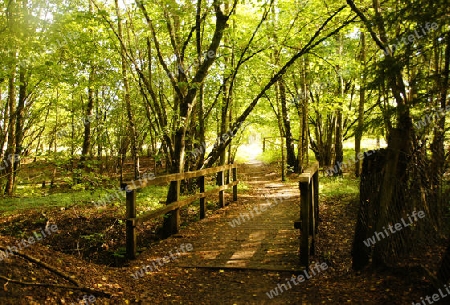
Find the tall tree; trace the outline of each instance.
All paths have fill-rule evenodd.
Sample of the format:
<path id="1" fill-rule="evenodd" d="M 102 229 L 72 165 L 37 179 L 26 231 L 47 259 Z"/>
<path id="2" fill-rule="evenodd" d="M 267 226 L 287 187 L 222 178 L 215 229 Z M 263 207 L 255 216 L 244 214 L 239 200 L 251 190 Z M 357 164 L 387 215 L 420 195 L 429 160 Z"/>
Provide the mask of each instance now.
<path id="1" fill-rule="evenodd" d="M 135 123 L 130 97 L 130 87 L 127 72 L 128 68 L 127 63 L 126 52 L 124 43 L 120 44 L 121 65 L 122 79 L 124 87 L 124 101 L 125 103 L 128 122 L 128 133 L 131 140 L 131 152 L 133 164 L 134 179 L 138 179 L 140 175 L 139 172 L 139 164 L 137 142 L 137 135 Z M 121 42 L 124 42 L 123 35 L 122 24 L 122 20 L 118 0 L 115 0 L 115 5 L 117 17 L 118 19 L 117 23 L 118 32 L 118 36 Z"/>
<path id="2" fill-rule="evenodd" d="M 360 173 L 361 163 L 360 158 L 358 157 L 361 151 L 361 143 L 363 130 L 364 120 L 364 114 L 365 98 L 366 90 L 365 92 L 366 81 L 367 75 L 366 77 L 367 70 L 365 69 L 366 65 L 366 46 L 365 35 L 364 31 L 361 31 L 360 36 L 361 47 L 360 56 L 360 60 L 363 71 L 362 70 L 361 77 L 360 92 L 358 108 L 358 119 L 357 126 L 355 132 L 355 161 L 356 159 L 355 168 L 355 176 L 359 177 Z"/>
<path id="3" fill-rule="evenodd" d="M 20 28 L 19 9 L 17 1 L 11 1 L 7 8 L 8 29 L 10 36 L 9 52 L 10 58 L 10 64 L 8 74 L 8 93 L 7 104 L 9 116 L 7 126 L 7 147 L 5 153 L 4 162 L 6 165 L 5 171 L 7 175 L 6 179 L 5 194 L 12 195 L 14 187 L 14 160 L 13 155 L 16 150 L 16 115 L 17 117 L 16 108 L 16 86 L 17 54 L 19 51 L 14 42 L 19 36 L 17 29 Z"/>

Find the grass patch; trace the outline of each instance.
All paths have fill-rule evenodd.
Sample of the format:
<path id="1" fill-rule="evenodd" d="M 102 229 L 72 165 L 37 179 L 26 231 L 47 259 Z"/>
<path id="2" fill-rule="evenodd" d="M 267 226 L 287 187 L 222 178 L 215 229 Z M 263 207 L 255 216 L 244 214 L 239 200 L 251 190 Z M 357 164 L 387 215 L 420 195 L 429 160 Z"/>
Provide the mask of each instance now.
<path id="1" fill-rule="evenodd" d="M 354 196 L 359 194 L 359 179 L 349 176 L 345 176 L 343 177 L 320 177 L 319 186 L 319 192 L 321 196 L 329 197 L 344 196 Z"/>
<path id="2" fill-rule="evenodd" d="M 244 192 L 249 190 L 250 189 L 249 184 L 248 185 L 245 181 L 241 180 L 240 179 L 238 186 L 238 195 L 239 197 L 239 192 L 245 191 Z"/>
<path id="3" fill-rule="evenodd" d="M 84 205 L 93 204 L 96 199 L 106 195 L 107 191 L 105 190 L 89 191 L 80 190 L 76 192 L 50 194 L 52 195 L 45 194 L 40 196 L 24 197 L 6 197 L 2 199 L 0 206 L 0 213 L 7 215 L 19 210 L 44 209 L 54 207 L 64 207 L 66 208 L 75 205 Z"/>
<path id="4" fill-rule="evenodd" d="M 118 188 L 88 190 L 80 189 L 63 193 L 48 194 L 48 189 L 39 189 L 34 188 L 35 192 L 28 191 L 19 196 L 2 198 L 0 206 L 0 214 L 5 215 L 10 215 L 17 211 L 34 210 L 43 210 L 56 207 L 63 208 L 68 208 L 72 206 L 82 206 L 87 208 L 96 207 L 96 202 L 99 206 L 103 206 L 103 201 L 106 207 L 114 205 L 125 208 L 126 193 Z M 137 191 L 137 209 L 138 213 L 154 210 L 163 207 L 165 204 L 169 186 L 159 186 L 151 185 Z M 249 189 L 248 185 L 241 181 L 238 186 L 238 191 L 245 191 Z M 206 184 L 206 191 L 217 188 L 215 184 Z M 180 197 L 182 199 L 188 197 L 189 195 Z M 230 188 L 227 192 L 231 192 Z"/>
<path id="5" fill-rule="evenodd" d="M 258 154 L 257 159 L 267 164 L 270 164 L 279 161 L 281 161 L 281 151 L 280 149 L 274 150 L 267 150 L 267 149 L 259 155 Z"/>
<path id="6" fill-rule="evenodd" d="M 154 210 L 158 208 L 163 207 L 165 204 L 168 192 L 169 186 L 161 186 L 151 185 L 141 189 L 137 193 L 136 199 L 137 205 L 137 210 L 142 212 Z"/>
<path id="7" fill-rule="evenodd" d="M 343 159 L 344 163 L 346 163 L 351 160 L 355 160 L 355 151 L 352 147 L 352 149 L 348 148 L 344 148 L 343 151 Z M 364 151 L 363 149 L 362 151 Z"/>

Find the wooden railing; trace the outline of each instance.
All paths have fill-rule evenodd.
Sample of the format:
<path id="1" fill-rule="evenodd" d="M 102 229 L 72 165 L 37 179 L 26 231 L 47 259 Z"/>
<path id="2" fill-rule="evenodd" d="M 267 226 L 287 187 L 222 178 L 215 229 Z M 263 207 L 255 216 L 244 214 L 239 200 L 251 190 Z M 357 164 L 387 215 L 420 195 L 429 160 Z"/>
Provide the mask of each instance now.
<path id="1" fill-rule="evenodd" d="M 121 186 L 127 190 L 126 197 L 126 252 L 129 259 L 136 259 L 136 242 L 137 238 L 136 231 L 136 226 L 143 224 L 144 222 L 162 215 L 166 215 L 163 230 L 165 236 L 169 236 L 178 232 L 180 223 L 180 208 L 200 199 L 200 219 L 204 218 L 206 214 L 206 196 L 219 193 L 219 203 L 220 207 L 224 207 L 225 203 L 224 196 L 224 191 L 232 187 L 233 189 L 233 201 L 237 201 L 237 186 L 239 182 L 237 179 L 237 164 L 230 164 L 212 168 L 177 174 L 172 174 L 156 177 L 152 177 L 152 179 L 144 179 L 125 184 Z M 156 210 L 147 212 L 137 218 L 136 205 L 136 190 L 152 185 L 165 185 L 174 181 L 177 182 L 175 201 L 169 203 L 164 207 Z M 199 193 L 180 200 L 180 189 L 181 181 L 193 178 L 198 178 L 199 188 Z M 217 173 L 219 186 L 213 190 L 205 191 L 205 176 Z M 232 182 L 225 185 L 225 172 L 232 169 Z"/>
<path id="2" fill-rule="evenodd" d="M 319 164 L 315 163 L 304 171 L 299 177 L 300 199 L 301 208 L 300 209 L 300 219 L 294 223 L 294 227 L 301 230 L 300 243 L 300 262 L 304 267 L 308 268 L 309 264 L 309 256 L 315 254 L 315 243 L 318 226 L 319 210 Z"/>

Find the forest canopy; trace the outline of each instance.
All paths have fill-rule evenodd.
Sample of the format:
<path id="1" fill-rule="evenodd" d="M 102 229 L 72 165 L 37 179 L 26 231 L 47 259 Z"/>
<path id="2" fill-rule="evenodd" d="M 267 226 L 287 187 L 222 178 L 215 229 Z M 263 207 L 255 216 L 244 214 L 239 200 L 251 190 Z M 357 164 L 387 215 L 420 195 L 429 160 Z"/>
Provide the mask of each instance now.
<path id="1" fill-rule="evenodd" d="M 0 32 L 3 45 L 0 55 L 3 64 L 0 71 L 0 146 L 3 159 L 2 182 L 5 194 L 13 194 L 22 160 L 44 159 L 53 163 L 57 169 L 70 171 L 73 186 L 90 172 L 90 168 L 118 169 L 123 182 L 123 167 L 129 157 L 133 164 L 132 176 L 126 179 L 138 179 L 142 174 L 138 158 L 147 156 L 166 166 L 168 172 L 175 173 L 234 162 L 238 144 L 261 129 L 284 140 L 288 169 L 299 172 L 304 165 L 310 148 L 322 166 L 340 167 L 343 162 L 343 141 L 355 139 L 356 176 L 360 170 L 361 139 L 363 135 L 388 140 L 392 128 L 415 124 L 414 142 L 427 144 L 427 139 L 434 134 L 435 142 L 429 145 L 444 145 L 436 142 L 445 131 L 445 116 L 432 114 L 445 107 L 448 81 L 448 9 L 444 1 L 433 2 L 417 1 L 407 3 L 355 1 L 328 2 L 320 1 L 132 1 L 11 1 L 2 2 Z"/>

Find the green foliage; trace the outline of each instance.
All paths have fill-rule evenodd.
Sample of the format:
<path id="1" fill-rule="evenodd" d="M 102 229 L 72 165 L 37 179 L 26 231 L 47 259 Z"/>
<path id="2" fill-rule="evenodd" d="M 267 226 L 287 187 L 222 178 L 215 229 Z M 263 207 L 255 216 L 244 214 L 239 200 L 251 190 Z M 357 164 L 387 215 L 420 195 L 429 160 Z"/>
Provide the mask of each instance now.
<path id="1" fill-rule="evenodd" d="M 156 186 L 152 185 L 139 190 L 137 193 L 137 204 L 138 214 L 141 214 L 147 211 L 151 211 L 164 206 L 165 204 L 168 190 L 169 186 Z"/>
<path id="2" fill-rule="evenodd" d="M 278 1 L 273 4 L 257 1 L 239 2 L 229 21 L 206 77 L 201 83 L 194 77 L 207 57 L 216 22 L 212 1 L 201 1 L 201 38 L 192 30 L 196 20 L 196 4 L 188 1 L 164 1 L 165 5 L 152 0 L 144 2 L 152 25 L 146 23 L 142 11 L 133 3 L 119 9 L 121 19 L 112 2 L 92 3 L 31 1 L 25 10 L 18 1 L 0 3 L 4 15 L 17 17 L 0 19 L 0 34 L 4 47 L 0 53 L 0 93 L 0 123 L 3 131 L 0 135 L 0 144 L 5 140 L 7 126 L 11 126 L 7 110 L 9 91 L 8 78 L 13 77 L 16 96 L 24 84 L 26 99 L 21 138 L 29 158 L 47 162 L 43 167 L 31 165 L 17 175 L 17 194 L 20 198 L 20 208 L 35 208 L 41 206 L 66 206 L 89 203 L 99 199 L 118 183 L 120 155 L 129 153 L 131 145 L 130 124 L 125 96 L 130 98 L 129 108 L 135 122 L 137 148 L 143 156 L 146 150 L 159 161 L 164 158 L 162 146 L 172 144 L 178 127 L 186 127 L 188 139 L 200 145 L 200 115 L 204 122 L 204 138 L 209 150 L 216 139 L 224 117 L 232 121 L 222 124 L 228 127 L 243 111 L 279 69 L 307 43 L 323 21 L 341 4 L 316 1 Z M 360 34 L 364 25 L 355 22 L 325 40 L 296 61 L 284 74 L 289 120 L 294 138 L 299 139 L 303 103 L 308 102 L 307 128 L 312 139 L 334 142 L 337 112 L 343 115 L 344 140 L 352 138 L 355 133 L 360 88 L 366 88 L 364 135 L 385 135 L 397 116 L 397 109 L 386 84 L 386 77 L 393 68 L 408 68 L 405 78 L 406 91 L 414 97 L 409 103 L 413 120 L 419 120 L 432 108 L 439 105 L 439 82 L 429 67 L 441 72 L 445 45 L 443 34 L 448 26 L 447 16 L 441 4 L 416 1 L 413 6 L 388 1 L 383 3 L 383 16 L 389 41 L 394 42 L 427 22 L 436 22 L 440 26 L 421 39 L 398 50 L 389 62 L 366 34 L 367 62 L 362 63 Z M 241 143 L 250 138 L 248 145 L 260 145 L 263 137 L 279 137 L 284 131 L 276 116 L 280 111 L 280 91 L 274 87 L 265 92 L 243 126 Z M 138 193 L 141 212 L 161 207 L 167 195 L 167 187 L 150 187 Z M 197 94 L 189 120 L 180 115 L 181 101 L 174 88 L 197 93 L 202 87 L 202 97 Z M 90 126 L 90 154 L 82 169 L 76 168 L 85 134 Z M 51 194 L 49 190 L 24 184 L 53 180 L 54 169 L 62 180 L 55 183 L 53 191 L 70 192 L 62 195 Z M 278 162 L 282 158 L 279 146 L 275 145 L 256 157 L 266 163 Z M 326 34 L 341 25 L 351 13 L 348 8 L 325 27 Z M 424 140 L 432 134 L 435 124 L 430 124 L 417 134 Z M 236 161 L 243 162 L 255 158 L 251 153 L 238 151 Z M 116 35 L 120 18 L 127 38 L 120 42 Z M 0 210 L 9 211 L 15 198 L 3 200 Z M 122 64 L 128 77 L 129 92 L 125 92 Z M 92 114 L 86 111 L 90 92 L 93 98 Z M 344 162 L 354 158 L 352 150 L 345 150 Z M 42 14 L 49 6 L 53 9 L 49 15 Z M 366 8 L 372 4 L 361 2 L 359 6 Z M 197 37 L 202 55 L 197 54 Z M 107 163 L 109 173 L 101 174 Z M 151 25 L 156 29 L 155 36 L 151 35 Z M 365 75 L 368 81 L 364 84 L 361 75 Z M 266 20 L 261 19 L 269 8 Z M 19 80 L 20 71 L 26 79 Z M 35 197 L 36 204 L 32 203 L 30 197 Z M 225 92 L 230 89 L 228 101 Z M 121 204 L 118 200 L 110 204 Z"/>
<path id="3" fill-rule="evenodd" d="M 245 181 L 241 180 L 240 181 L 238 185 L 238 195 L 240 191 L 241 192 L 244 192 L 249 190 L 250 188 L 249 183 L 248 185 Z"/>
<path id="4" fill-rule="evenodd" d="M 99 243 L 103 242 L 104 238 L 104 234 L 102 233 L 92 233 L 94 234 L 86 235 L 81 235 L 80 237 L 89 241 L 93 243 Z"/>
<path id="5" fill-rule="evenodd" d="M 257 158 L 259 160 L 267 164 L 271 164 L 272 163 L 281 161 L 281 150 L 279 149 L 269 149 L 271 150 L 266 149 L 265 151 L 260 154 Z"/>
<path id="6" fill-rule="evenodd" d="M 319 189 L 320 195 L 329 198 L 338 197 L 357 196 L 359 193 L 359 179 L 348 176 L 341 177 L 320 177 Z"/>
<path id="7" fill-rule="evenodd" d="M 115 251 L 113 252 L 113 256 L 118 258 L 122 258 L 122 259 L 126 257 L 126 248 L 124 247 L 120 247 Z"/>
<path id="8" fill-rule="evenodd" d="M 11 197 L 3 198 L 0 207 L 0 213 L 7 215 L 14 213 L 15 211 L 35 209 L 36 210 L 45 210 L 51 208 L 60 207 L 67 208 L 80 205 L 81 206 L 94 207 L 94 198 L 101 198 L 108 193 L 104 190 L 87 191 L 83 189 L 75 192 L 65 193 L 59 193 L 51 194 L 45 193 L 41 196 L 37 196 L 33 193 L 29 194 L 32 196 L 16 197 Z"/>

